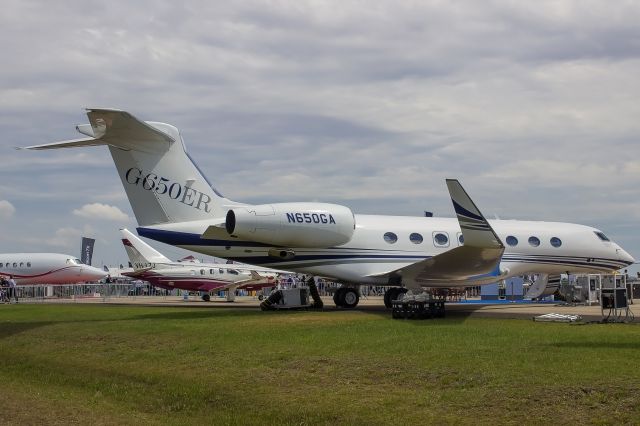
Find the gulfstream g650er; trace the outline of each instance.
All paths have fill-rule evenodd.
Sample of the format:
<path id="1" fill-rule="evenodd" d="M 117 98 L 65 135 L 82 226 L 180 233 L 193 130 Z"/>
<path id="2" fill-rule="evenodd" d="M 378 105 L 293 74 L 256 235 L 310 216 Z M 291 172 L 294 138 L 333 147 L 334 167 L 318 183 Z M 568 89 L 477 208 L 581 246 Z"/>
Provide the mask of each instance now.
<path id="1" fill-rule="evenodd" d="M 365 215 L 356 215 L 346 206 L 321 203 L 282 203 L 250 205 L 232 201 L 222 196 L 210 183 L 188 155 L 178 129 L 168 124 L 141 121 L 123 110 L 88 109 L 89 123 L 76 128 L 85 138 L 29 147 L 29 149 L 49 149 L 106 145 L 109 149 L 139 225 L 137 231 L 142 236 L 205 254 L 261 265 L 333 278 L 343 284 L 336 298 L 338 306 L 353 307 L 358 303 L 358 286 L 362 284 L 395 286 L 386 296 L 387 301 L 397 295 L 400 287 L 415 289 L 426 287 L 460 287 L 488 284 L 508 277 L 537 272 L 544 277 L 567 272 L 609 272 L 633 263 L 634 259 L 598 229 L 576 224 L 509 220 L 487 220 L 456 180 L 446 180 L 457 218 L 441 218 Z"/>

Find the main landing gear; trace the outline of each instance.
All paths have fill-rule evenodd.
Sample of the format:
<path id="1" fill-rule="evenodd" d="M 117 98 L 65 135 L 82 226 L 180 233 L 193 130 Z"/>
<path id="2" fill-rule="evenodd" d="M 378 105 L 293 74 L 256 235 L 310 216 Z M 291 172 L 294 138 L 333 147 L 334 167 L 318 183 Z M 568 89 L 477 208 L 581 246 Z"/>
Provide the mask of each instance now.
<path id="1" fill-rule="evenodd" d="M 385 291 L 384 298 L 384 304 L 386 308 L 392 308 L 392 302 L 408 291 L 406 288 L 395 287 L 391 287 Z"/>
<path id="2" fill-rule="evenodd" d="M 334 294 L 333 299 L 336 306 L 344 308 L 355 308 L 359 302 L 360 297 L 359 292 L 357 288 L 349 287 L 339 287 Z"/>

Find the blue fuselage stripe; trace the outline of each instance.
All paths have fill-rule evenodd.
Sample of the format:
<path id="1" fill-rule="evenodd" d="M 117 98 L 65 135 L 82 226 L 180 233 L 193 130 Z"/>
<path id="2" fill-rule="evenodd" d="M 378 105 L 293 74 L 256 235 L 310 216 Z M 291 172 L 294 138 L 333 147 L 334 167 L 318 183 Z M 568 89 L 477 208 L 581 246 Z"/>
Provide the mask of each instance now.
<path id="1" fill-rule="evenodd" d="M 350 260 L 365 259 L 377 260 L 386 259 L 398 261 L 403 260 L 414 262 L 429 258 L 429 255 L 401 254 L 387 254 L 380 250 L 351 247 L 349 248 L 324 248 L 325 254 L 298 254 L 292 259 L 281 259 L 276 257 L 260 255 L 236 256 L 226 256 L 222 253 L 216 254 L 230 259 L 248 262 L 254 264 L 271 264 L 286 263 L 293 266 L 299 263 L 302 267 L 305 262 L 316 261 L 333 261 L 337 264 Z M 220 252 L 225 247 L 270 248 L 275 246 L 256 242 L 209 239 L 203 239 L 197 234 L 153 229 L 140 227 L 136 229 L 141 236 L 172 245 L 183 246 L 220 247 Z M 531 255 L 505 253 L 501 262 L 539 263 L 544 264 L 573 266 L 603 269 L 618 269 L 627 265 L 625 262 L 615 259 L 593 258 L 570 256 Z"/>

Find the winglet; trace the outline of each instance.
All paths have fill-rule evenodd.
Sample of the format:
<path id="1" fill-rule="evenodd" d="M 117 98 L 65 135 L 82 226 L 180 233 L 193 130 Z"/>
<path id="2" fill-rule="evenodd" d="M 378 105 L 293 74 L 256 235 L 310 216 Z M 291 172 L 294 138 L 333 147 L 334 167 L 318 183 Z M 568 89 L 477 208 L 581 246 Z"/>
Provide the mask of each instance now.
<path id="1" fill-rule="evenodd" d="M 454 206 L 464 239 L 464 245 L 468 246 L 486 248 L 504 248 L 503 244 L 491 226 L 461 185 L 457 179 L 446 179 L 447 186 Z"/>

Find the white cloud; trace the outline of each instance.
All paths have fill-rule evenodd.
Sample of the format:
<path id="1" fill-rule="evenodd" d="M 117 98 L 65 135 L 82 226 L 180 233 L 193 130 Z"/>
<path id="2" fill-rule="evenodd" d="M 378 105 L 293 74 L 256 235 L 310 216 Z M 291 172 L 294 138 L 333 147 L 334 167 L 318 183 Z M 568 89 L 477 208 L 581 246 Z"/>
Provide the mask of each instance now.
<path id="1" fill-rule="evenodd" d="M 91 204 L 87 204 L 78 209 L 73 210 L 74 215 L 90 219 L 100 219 L 104 220 L 124 222 L 129 220 L 129 217 L 117 207 L 100 203 L 93 203 Z"/>
<path id="2" fill-rule="evenodd" d="M 78 245 L 81 239 L 82 235 L 82 231 L 74 228 L 61 228 L 56 231 L 53 237 L 47 238 L 44 240 L 47 245 L 61 247 L 65 247 L 69 248 Z"/>
<path id="3" fill-rule="evenodd" d="M 7 219 L 11 218 L 14 214 L 15 212 L 15 208 L 9 201 L 5 200 L 0 200 L 0 219 Z"/>

